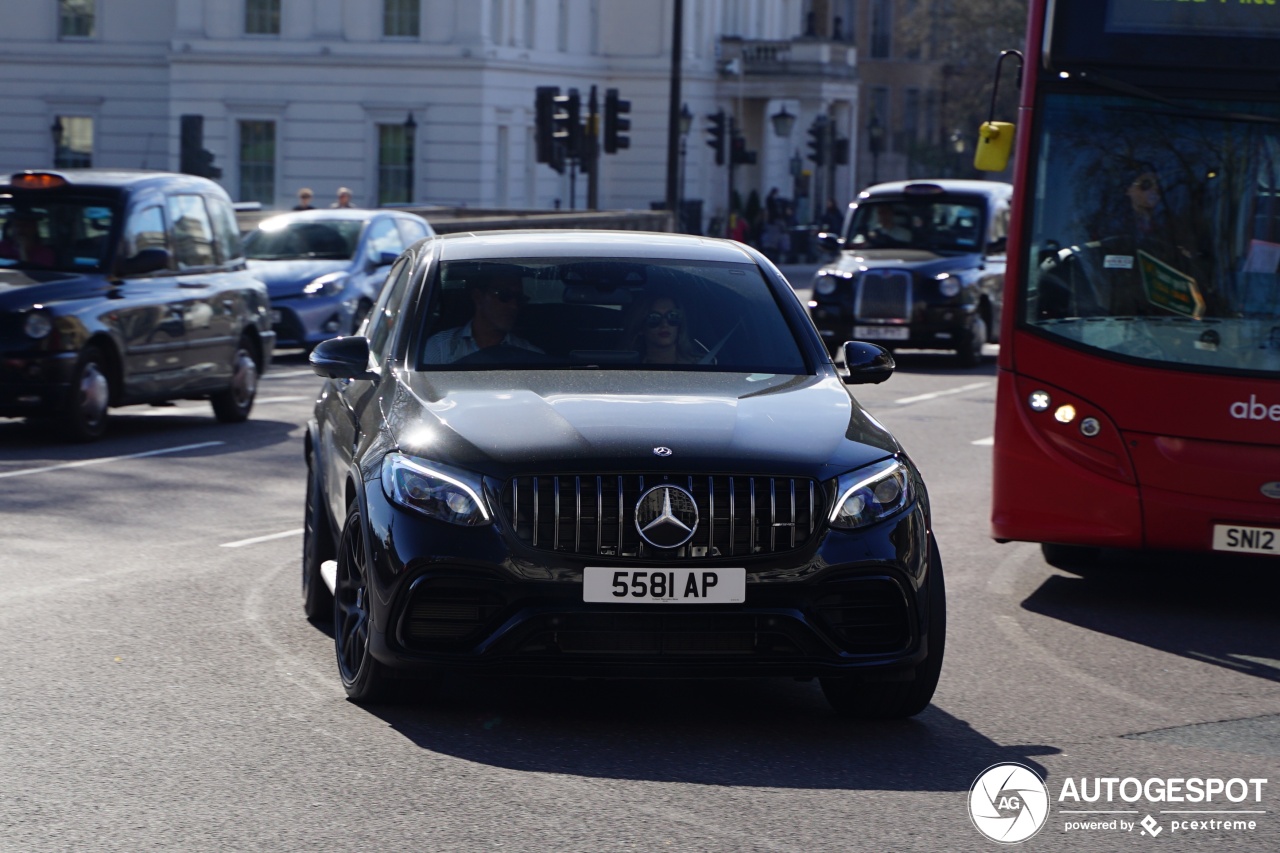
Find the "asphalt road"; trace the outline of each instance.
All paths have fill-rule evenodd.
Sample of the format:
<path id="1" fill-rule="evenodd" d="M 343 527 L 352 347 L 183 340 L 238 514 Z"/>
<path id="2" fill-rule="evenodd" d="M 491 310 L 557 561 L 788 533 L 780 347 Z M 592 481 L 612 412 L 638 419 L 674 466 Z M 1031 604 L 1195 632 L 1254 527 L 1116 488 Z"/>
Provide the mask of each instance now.
<path id="1" fill-rule="evenodd" d="M 399 706 L 369 711 L 346 701 L 337 678 L 330 637 L 303 619 L 297 590 L 303 494 L 302 426 L 319 383 L 298 354 L 284 355 L 265 379 L 250 423 L 220 427 L 205 404 L 120 410 L 107 439 L 93 445 L 63 445 L 21 422 L 0 420 L 0 851 L 66 850 L 987 851 L 1001 848 L 978 833 L 967 813 L 970 786 L 992 764 L 1018 761 L 1046 777 L 1051 811 L 1045 828 L 1024 846 L 1036 850 L 1280 850 L 1280 567 L 1114 556 L 1098 569 L 1069 572 L 1047 566 L 1034 545 L 993 543 L 987 529 L 995 364 L 960 371 L 942 354 L 903 354 L 892 380 L 857 392 L 864 404 L 901 439 L 923 470 L 931 493 L 950 597 L 947 658 L 934 704 L 912 722 L 859 725 L 833 716 L 814 683 L 772 680 L 728 683 L 456 680 Z M 1264 779 L 1260 802 L 1193 804 L 1058 801 L 1064 782 L 1098 777 Z M 1158 837 L 1120 829 L 1064 830 L 1068 820 L 1139 821 L 1148 814 L 1158 821 Z M 1254 819 L 1254 830 L 1174 830 L 1171 820 Z M 1208 809 L 1261 814 L 1187 816 L 1165 812 Z M 1102 809 L 1127 813 L 1080 816 L 1069 811 Z"/>

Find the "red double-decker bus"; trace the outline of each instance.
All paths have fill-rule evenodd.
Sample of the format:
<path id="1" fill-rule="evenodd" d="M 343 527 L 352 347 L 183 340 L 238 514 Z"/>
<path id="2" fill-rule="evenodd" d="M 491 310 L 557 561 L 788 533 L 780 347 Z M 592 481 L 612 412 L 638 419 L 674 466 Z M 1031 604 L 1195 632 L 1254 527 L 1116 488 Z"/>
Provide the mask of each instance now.
<path id="1" fill-rule="evenodd" d="M 1041 542 L 1051 562 L 1101 547 L 1280 555 L 1280 5 L 1258 0 L 1031 0 L 1016 136 L 1015 185 L 998 374 L 992 527 L 995 539 Z M 985 125 L 979 151 L 980 168 L 1000 168 L 1000 137 L 1013 138 L 1009 126 Z"/>

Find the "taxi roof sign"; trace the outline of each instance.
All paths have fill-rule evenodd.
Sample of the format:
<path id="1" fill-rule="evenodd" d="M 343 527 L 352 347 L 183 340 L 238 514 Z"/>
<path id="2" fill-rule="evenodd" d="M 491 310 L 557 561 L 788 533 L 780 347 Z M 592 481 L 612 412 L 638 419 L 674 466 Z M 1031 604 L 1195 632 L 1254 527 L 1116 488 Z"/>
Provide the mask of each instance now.
<path id="1" fill-rule="evenodd" d="M 29 189 L 51 189 L 64 186 L 68 183 L 65 178 L 59 175 L 46 172 L 28 171 L 12 174 L 10 182 L 11 186 Z"/>

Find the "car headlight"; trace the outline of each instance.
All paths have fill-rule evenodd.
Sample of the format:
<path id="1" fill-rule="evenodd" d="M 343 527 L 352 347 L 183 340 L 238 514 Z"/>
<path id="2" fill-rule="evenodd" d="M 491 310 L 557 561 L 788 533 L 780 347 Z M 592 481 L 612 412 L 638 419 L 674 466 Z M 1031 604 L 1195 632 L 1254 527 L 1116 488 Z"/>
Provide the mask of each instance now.
<path id="1" fill-rule="evenodd" d="M 398 453 L 391 453 L 384 457 L 382 468 L 382 486 L 388 499 L 400 505 L 417 511 L 436 519 L 463 526 L 477 526 L 490 523 L 491 516 L 480 493 L 482 488 L 478 477 L 437 463 L 417 459 Z"/>
<path id="2" fill-rule="evenodd" d="M 832 275 L 825 274 L 816 276 L 813 286 L 813 290 L 816 294 L 825 295 L 829 295 L 835 292 L 837 288 L 836 277 Z"/>
<path id="3" fill-rule="evenodd" d="M 318 277 L 303 288 L 304 296 L 323 296 L 328 297 L 340 294 L 346 287 L 347 273 L 335 272 Z"/>
<path id="4" fill-rule="evenodd" d="M 29 337 L 36 340 L 40 340 L 48 336 L 53 331 L 53 321 L 46 311 L 37 310 L 27 314 L 23 324 L 23 331 Z"/>
<path id="5" fill-rule="evenodd" d="M 944 297 L 951 298 L 959 294 L 961 289 L 961 283 L 958 278 L 947 273 L 942 273 L 936 277 L 940 294 Z"/>
<path id="6" fill-rule="evenodd" d="M 833 528 L 851 529 L 865 526 L 892 516 L 909 506 L 916 498 L 911 472 L 900 460 L 891 458 L 853 471 L 839 477 L 837 483 L 837 496 L 828 521 Z"/>

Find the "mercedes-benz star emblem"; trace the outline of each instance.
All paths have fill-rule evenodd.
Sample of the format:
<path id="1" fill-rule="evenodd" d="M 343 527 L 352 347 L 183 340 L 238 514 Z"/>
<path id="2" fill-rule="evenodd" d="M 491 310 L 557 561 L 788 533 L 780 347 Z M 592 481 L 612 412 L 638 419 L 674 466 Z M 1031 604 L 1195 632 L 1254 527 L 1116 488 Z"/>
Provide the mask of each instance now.
<path id="1" fill-rule="evenodd" d="M 666 457 L 672 456 L 673 452 L 671 448 L 664 446 L 659 446 L 652 449 L 655 456 Z"/>
<path id="2" fill-rule="evenodd" d="M 669 549 L 683 546 L 693 537 L 699 522 L 699 513 L 693 497 L 689 492 L 677 486 L 661 485 L 646 490 L 641 496 L 635 507 L 635 522 L 637 530 L 644 541 L 658 548 Z"/>

